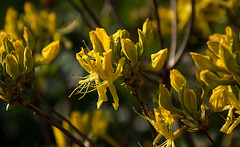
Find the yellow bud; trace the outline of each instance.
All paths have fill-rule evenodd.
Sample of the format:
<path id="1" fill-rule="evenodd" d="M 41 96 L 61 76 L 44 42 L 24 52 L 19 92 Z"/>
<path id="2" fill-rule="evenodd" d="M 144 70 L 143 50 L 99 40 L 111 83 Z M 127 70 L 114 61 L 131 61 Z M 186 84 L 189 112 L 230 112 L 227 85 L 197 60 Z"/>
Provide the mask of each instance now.
<path id="1" fill-rule="evenodd" d="M 27 27 L 24 27 L 24 32 L 23 36 L 26 42 L 27 46 L 28 47 L 32 50 L 33 50 L 35 45 L 35 41 L 34 37 L 31 32 Z"/>
<path id="2" fill-rule="evenodd" d="M 154 31 L 150 20 L 147 18 L 143 24 L 143 33 L 146 39 L 147 39 L 148 45 L 149 46 L 152 44 L 154 35 L 153 32 Z"/>
<path id="3" fill-rule="evenodd" d="M 10 37 L 9 39 L 7 35 L 4 35 L 2 38 L 1 42 L 2 44 L 3 50 L 7 52 L 7 53 L 11 53 L 11 51 L 14 51 L 14 47 L 12 42 L 10 41 Z"/>
<path id="4" fill-rule="evenodd" d="M 230 80 L 221 78 L 212 72 L 211 72 L 207 70 L 204 70 L 200 72 L 200 80 L 204 82 L 204 84 L 210 88 L 211 89 L 217 87 L 219 85 L 228 85 L 235 84 L 235 81 L 234 80 Z"/>
<path id="5" fill-rule="evenodd" d="M 221 86 L 219 86 L 212 90 L 212 94 L 209 100 L 209 101 L 213 107 L 216 112 L 221 112 L 226 105 L 229 101 L 228 102 L 228 97 L 227 86 L 219 85 Z"/>
<path id="6" fill-rule="evenodd" d="M 153 70 L 158 71 L 161 69 L 164 64 L 167 54 L 167 47 L 166 49 L 160 50 L 160 51 L 156 53 L 151 55 L 151 65 Z"/>
<path id="7" fill-rule="evenodd" d="M 109 39 L 109 44 L 108 48 L 112 50 L 112 60 L 116 63 L 117 63 L 121 56 L 120 50 L 118 50 L 118 42 L 115 42 L 114 38 L 112 37 L 114 36 L 110 36 Z"/>
<path id="8" fill-rule="evenodd" d="M 148 43 L 147 45 L 146 39 L 143 33 L 140 29 L 138 29 L 139 41 L 140 45 L 140 49 L 139 53 L 140 57 L 144 55 L 148 48 Z"/>
<path id="9" fill-rule="evenodd" d="M 192 52 L 190 53 L 197 67 L 202 70 L 218 71 L 222 72 L 226 72 L 225 68 L 220 66 L 218 66 L 213 62 L 209 56 L 207 56 L 200 54 Z"/>
<path id="10" fill-rule="evenodd" d="M 26 75 L 30 72 L 31 72 L 34 66 L 34 61 L 32 56 L 32 52 L 30 48 L 26 47 L 24 53 L 24 75 Z"/>
<path id="11" fill-rule="evenodd" d="M 59 53 L 60 47 L 60 42 L 58 41 L 54 41 L 42 50 L 42 57 L 36 61 L 35 60 L 37 66 L 38 65 L 46 65 L 50 63 L 57 55 Z"/>
<path id="12" fill-rule="evenodd" d="M 15 79 L 19 76 L 20 72 L 19 71 L 19 67 L 17 59 L 14 55 L 8 54 L 6 57 L 6 71 L 10 76 L 11 77 L 14 79 Z"/>
<path id="13" fill-rule="evenodd" d="M 24 47 L 20 41 L 18 39 L 17 41 L 13 43 L 13 45 L 15 49 L 15 51 L 18 57 L 19 63 L 20 65 L 23 64 L 24 49 Z"/>
<path id="14" fill-rule="evenodd" d="M 185 82 L 186 84 L 186 80 L 185 78 L 178 70 L 174 69 L 170 71 L 170 79 L 171 85 L 178 93 L 180 89 L 184 84 Z"/>
<path id="15" fill-rule="evenodd" d="M 195 93 L 192 89 L 184 88 L 183 92 L 184 96 L 183 99 L 184 97 L 184 105 L 186 109 L 187 109 L 189 113 L 196 115 L 197 114 L 198 102 L 197 97 Z"/>
<path id="16" fill-rule="evenodd" d="M 217 56 L 219 56 L 219 42 L 209 41 L 207 43 L 209 49 Z"/>
<path id="17" fill-rule="evenodd" d="M 225 45 L 221 43 L 219 51 L 220 58 L 221 58 L 225 66 L 229 72 L 235 74 L 240 75 L 240 67 L 237 63 L 233 54 L 230 47 L 226 47 Z"/>
<path id="18" fill-rule="evenodd" d="M 125 38 L 123 39 L 128 38 L 130 37 L 130 36 L 128 31 L 124 29 L 125 30 L 121 30 L 120 38 Z"/>
<path id="19" fill-rule="evenodd" d="M 160 106 L 165 109 L 174 113 L 176 113 L 180 115 L 184 115 L 183 114 L 182 110 L 179 109 L 174 107 L 172 104 L 169 93 L 168 89 L 164 86 L 166 85 L 160 84 L 159 87 L 159 106 Z"/>
<path id="20" fill-rule="evenodd" d="M 127 38 L 128 39 L 121 39 L 122 50 L 126 57 L 134 64 L 136 64 L 138 60 L 138 53 L 136 48 L 134 44 L 131 40 Z"/>

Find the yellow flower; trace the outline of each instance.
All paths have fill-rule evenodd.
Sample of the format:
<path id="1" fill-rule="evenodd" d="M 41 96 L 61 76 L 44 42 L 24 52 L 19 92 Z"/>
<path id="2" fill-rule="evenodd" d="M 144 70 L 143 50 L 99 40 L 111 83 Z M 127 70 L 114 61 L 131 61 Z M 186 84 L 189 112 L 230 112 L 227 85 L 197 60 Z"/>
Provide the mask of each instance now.
<path id="1" fill-rule="evenodd" d="M 223 109 L 227 104 L 228 102 L 229 104 L 228 96 L 228 92 L 229 94 L 227 86 L 219 85 L 221 86 L 219 86 L 212 90 L 212 94 L 209 100 L 209 101 L 213 107 L 216 112 L 221 112 Z"/>
<path id="2" fill-rule="evenodd" d="M 149 121 L 159 134 L 155 139 L 153 143 L 153 145 L 156 145 L 159 141 L 162 136 L 164 136 L 166 139 L 166 141 L 161 144 L 160 143 L 160 147 L 173 147 L 175 146 L 174 141 L 174 140 L 186 131 L 186 127 L 184 126 L 175 132 L 173 132 L 173 126 L 174 120 L 171 114 L 171 112 L 161 107 L 158 107 L 158 109 L 154 108 L 154 111 L 155 117 L 153 118 L 146 117 L 147 120 Z"/>
<path id="3" fill-rule="evenodd" d="M 89 73 L 89 75 L 85 77 L 81 77 L 85 80 L 80 80 L 79 83 L 80 84 L 77 88 L 77 89 L 81 89 L 76 93 L 84 93 L 83 97 L 87 92 L 92 92 L 90 91 L 97 89 L 99 97 L 98 100 L 97 104 L 97 108 L 101 108 L 100 107 L 103 102 L 108 100 L 106 95 L 107 89 L 108 87 L 112 95 L 114 103 L 113 104 L 114 109 L 116 110 L 118 109 L 119 101 L 117 93 L 115 87 L 113 83 L 115 81 L 121 76 L 122 76 L 121 72 L 122 72 L 125 59 L 124 57 L 119 60 L 115 73 L 112 65 L 111 58 L 112 50 L 110 49 L 107 51 L 103 53 L 103 57 L 101 56 L 93 50 L 87 54 L 84 53 L 84 49 L 82 49 L 82 51 L 76 54 L 76 57 L 79 62 L 84 69 Z M 95 88 L 89 91 L 88 91 L 89 87 L 90 86 Z M 85 88 L 86 90 L 87 91 L 83 92 L 82 92 Z M 95 60 L 91 58 L 95 57 Z M 101 81 L 102 78 L 102 83 Z"/>

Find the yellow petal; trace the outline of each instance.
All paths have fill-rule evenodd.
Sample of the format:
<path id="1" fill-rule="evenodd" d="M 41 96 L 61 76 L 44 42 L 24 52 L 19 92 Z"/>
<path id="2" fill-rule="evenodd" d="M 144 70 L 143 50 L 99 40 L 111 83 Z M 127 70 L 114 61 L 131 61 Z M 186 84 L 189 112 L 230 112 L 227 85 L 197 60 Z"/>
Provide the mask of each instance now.
<path id="1" fill-rule="evenodd" d="M 108 51 L 110 49 L 108 47 L 109 37 L 105 30 L 102 28 L 97 28 L 96 31 L 97 36 L 101 42 L 103 46 L 105 51 Z"/>
<path id="2" fill-rule="evenodd" d="M 119 105 L 119 100 L 116 89 L 113 83 L 109 83 L 109 89 L 112 95 L 114 103 L 112 103 L 113 106 L 115 110 L 117 110 Z"/>

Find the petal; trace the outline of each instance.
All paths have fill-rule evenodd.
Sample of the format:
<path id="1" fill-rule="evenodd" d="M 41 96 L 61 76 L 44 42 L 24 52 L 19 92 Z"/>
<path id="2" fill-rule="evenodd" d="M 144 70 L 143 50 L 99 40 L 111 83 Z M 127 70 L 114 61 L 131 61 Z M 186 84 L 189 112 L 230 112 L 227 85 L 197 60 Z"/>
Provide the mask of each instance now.
<path id="1" fill-rule="evenodd" d="M 108 51 L 104 53 L 104 57 L 103 68 L 107 77 L 108 77 L 112 75 L 114 71 L 112 65 L 111 56 L 112 50 L 108 50 Z"/>
<path id="2" fill-rule="evenodd" d="M 115 110 L 117 110 L 119 105 L 119 100 L 115 86 L 113 83 L 109 83 L 109 89 L 112 95 L 114 103 L 112 103 L 113 106 Z"/>
<path id="3" fill-rule="evenodd" d="M 97 36 L 101 42 L 103 46 L 105 51 L 109 50 L 108 49 L 109 36 L 108 35 L 104 29 L 102 28 L 97 28 L 96 31 Z"/>
<path id="4" fill-rule="evenodd" d="M 115 72 L 112 76 L 111 78 L 113 82 L 114 81 L 119 77 L 123 75 L 121 74 L 122 72 L 125 61 L 125 57 L 123 57 L 118 61 L 118 65 L 117 68 Z"/>
<path id="5" fill-rule="evenodd" d="M 97 78 L 95 80 L 97 87 L 98 94 L 99 96 L 97 104 L 97 109 L 99 109 L 103 102 L 108 101 L 107 94 L 106 96 L 107 88 L 106 84 L 101 84 L 100 80 L 101 79 Z"/>

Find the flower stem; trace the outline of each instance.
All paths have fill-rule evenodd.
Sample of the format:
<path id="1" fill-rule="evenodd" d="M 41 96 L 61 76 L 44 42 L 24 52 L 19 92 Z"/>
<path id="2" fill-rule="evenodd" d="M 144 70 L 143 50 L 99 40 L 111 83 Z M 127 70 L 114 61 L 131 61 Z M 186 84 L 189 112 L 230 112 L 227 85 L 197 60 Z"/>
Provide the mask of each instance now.
<path id="1" fill-rule="evenodd" d="M 150 118 L 150 115 L 146 106 L 142 100 L 142 99 L 139 93 L 139 89 L 138 88 L 134 88 L 133 96 L 135 96 L 143 112 L 143 114 Z M 148 123 L 150 127 L 152 134 L 153 138 L 156 138 L 157 134 L 156 130 L 155 129 L 148 120 Z"/>
<path id="2" fill-rule="evenodd" d="M 43 111 L 29 102 L 21 101 L 19 101 L 19 105 L 20 104 L 26 107 L 35 112 L 35 115 L 39 115 L 40 116 L 49 123 L 54 126 L 60 130 L 67 136 L 75 143 L 81 147 L 85 147 L 83 143 L 74 136 L 68 131 L 64 128 L 58 123 L 54 120 L 47 114 Z"/>
<path id="3" fill-rule="evenodd" d="M 202 131 L 210 141 L 214 146 L 215 147 L 219 147 L 216 143 L 215 141 L 214 143 L 214 141 L 211 137 L 207 132 L 206 130 L 202 130 Z"/>
<path id="4" fill-rule="evenodd" d="M 90 144 L 95 147 L 96 145 L 95 143 L 84 134 L 78 129 L 65 117 L 61 114 L 56 111 L 56 110 L 46 103 L 46 102 L 39 93 L 39 92 L 34 89 L 31 89 L 33 93 L 34 93 L 36 97 L 43 106 L 44 106 L 57 116 L 64 121 L 70 125 L 76 132 L 77 133 L 83 138 L 88 141 L 89 141 Z"/>
<path id="5" fill-rule="evenodd" d="M 157 30 L 159 38 L 160 44 L 160 48 L 164 48 L 165 44 L 164 46 L 163 36 L 162 38 L 161 26 L 160 15 L 158 12 L 158 8 L 157 1 L 155 0 L 153 0 L 154 7 L 156 20 L 157 20 L 157 26 L 158 26 Z"/>

